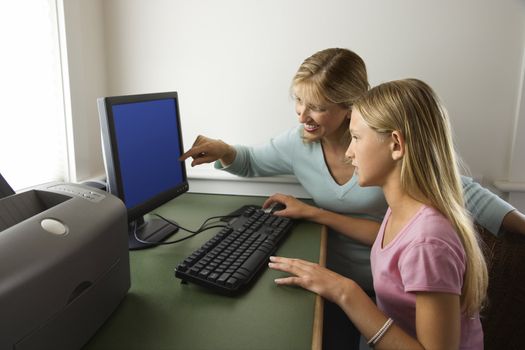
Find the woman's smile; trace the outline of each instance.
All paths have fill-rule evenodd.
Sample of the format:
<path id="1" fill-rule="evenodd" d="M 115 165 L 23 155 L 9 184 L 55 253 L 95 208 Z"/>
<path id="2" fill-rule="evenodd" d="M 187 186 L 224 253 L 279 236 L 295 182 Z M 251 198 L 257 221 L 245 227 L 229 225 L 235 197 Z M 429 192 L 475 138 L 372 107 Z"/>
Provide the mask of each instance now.
<path id="1" fill-rule="evenodd" d="M 304 129 L 308 132 L 314 132 L 319 129 L 320 126 L 317 124 L 311 122 L 309 123 L 304 123 Z"/>

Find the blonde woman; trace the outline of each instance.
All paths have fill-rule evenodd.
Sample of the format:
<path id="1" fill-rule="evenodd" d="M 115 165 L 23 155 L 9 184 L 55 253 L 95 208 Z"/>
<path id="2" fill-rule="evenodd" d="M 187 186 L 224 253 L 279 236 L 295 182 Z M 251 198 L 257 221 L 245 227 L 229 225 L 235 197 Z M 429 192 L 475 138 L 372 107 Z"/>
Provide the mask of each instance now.
<path id="1" fill-rule="evenodd" d="M 269 267 L 295 275 L 277 279 L 276 283 L 283 285 L 298 285 L 319 294 L 340 306 L 371 345 L 378 349 L 483 349 L 483 335 L 479 314 L 486 292 L 488 281 L 487 270 L 470 217 L 465 209 L 461 180 L 456 163 L 448 118 L 431 88 L 421 80 L 409 79 L 386 83 L 372 89 L 354 105 L 350 126 L 352 141 L 347 153 L 358 175 L 360 186 L 380 186 L 383 190 L 389 207 L 378 233 L 375 237 L 371 253 L 372 270 L 377 306 L 355 282 L 312 263 L 294 259 L 271 257 Z"/>

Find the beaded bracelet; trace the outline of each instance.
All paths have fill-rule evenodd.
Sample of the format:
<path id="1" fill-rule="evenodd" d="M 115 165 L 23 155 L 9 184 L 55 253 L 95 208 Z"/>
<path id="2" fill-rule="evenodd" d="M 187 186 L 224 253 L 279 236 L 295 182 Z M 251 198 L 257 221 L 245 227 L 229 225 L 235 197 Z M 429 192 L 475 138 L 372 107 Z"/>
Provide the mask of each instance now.
<path id="1" fill-rule="evenodd" d="M 393 323 L 393 322 L 392 318 L 388 318 L 384 325 L 380 328 L 376 334 L 367 342 L 367 345 L 374 347 L 384 335 L 386 333 Z"/>

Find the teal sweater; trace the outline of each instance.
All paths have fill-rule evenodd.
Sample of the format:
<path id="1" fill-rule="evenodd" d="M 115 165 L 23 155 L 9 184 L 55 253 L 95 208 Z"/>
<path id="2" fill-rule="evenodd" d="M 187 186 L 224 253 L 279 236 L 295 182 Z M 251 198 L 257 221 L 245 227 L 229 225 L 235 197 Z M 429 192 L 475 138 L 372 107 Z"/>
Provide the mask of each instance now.
<path id="1" fill-rule="evenodd" d="M 369 219 L 381 222 L 387 210 L 387 203 L 380 187 L 360 187 L 355 174 L 346 184 L 338 185 L 328 171 L 320 142 L 306 143 L 302 141 L 302 126 L 300 125 L 272 139 L 266 144 L 257 147 L 235 146 L 237 154 L 233 163 L 224 169 L 217 160 L 215 167 L 243 177 L 269 176 L 290 174 L 295 176 L 312 198 L 317 206 L 331 211 L 350 216 Z M 327 268 L 353 279 L 367 291 L 372 291 L 372 277 L 370 267 L 370 247 L 361 244 L 329 228 L 327 250 Z M 504 215 L 515 208 L 468 177 L 462 177 L 467 208 L 471 213 L 475 221 L 493 233 L 498 234 Z"/>

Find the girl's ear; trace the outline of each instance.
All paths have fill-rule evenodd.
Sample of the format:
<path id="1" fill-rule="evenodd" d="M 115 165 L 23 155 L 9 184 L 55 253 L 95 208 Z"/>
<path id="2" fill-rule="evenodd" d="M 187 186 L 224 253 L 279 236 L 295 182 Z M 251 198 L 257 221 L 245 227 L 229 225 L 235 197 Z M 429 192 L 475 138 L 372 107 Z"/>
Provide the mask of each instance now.
<path id="1" fill-rule="evenodd" d="M 396 130 L 391 133 L 391 151 L 392 159 L 397 161 L 403 158 L 405 151 L 405 141 L 403 137 L 402 133 Z"/>

